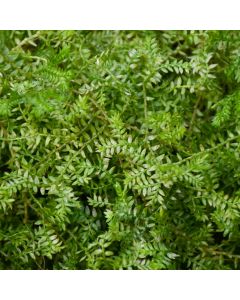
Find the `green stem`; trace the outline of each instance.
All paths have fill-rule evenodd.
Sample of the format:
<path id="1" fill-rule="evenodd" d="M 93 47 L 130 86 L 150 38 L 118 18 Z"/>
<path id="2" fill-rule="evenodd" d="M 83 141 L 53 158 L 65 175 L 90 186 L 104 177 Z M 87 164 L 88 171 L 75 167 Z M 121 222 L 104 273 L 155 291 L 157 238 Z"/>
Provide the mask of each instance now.
<path id="1" fill-rule="evenodd" d="M 143 90 L 144 104 L 144 114 L 146 120 L 147 118 L 147 102 L 146 91 L 145 84 L 143 84 Z"/>
<path id="2" fill-rule="evenodd" d="M 235 140 L 240 137 L 239 135 L 232 137 L 221 143 L 213 147 L 200 152 L 195 153 L 192 155 L 180 161 L 172 163 L 163 164 L 162 166 L 166 166 L 179 165 L 187 161 L 192 159 L 193 158 L 203 154 L 208 153 L 216 149 L 221 147 L 234 140 Z"/>

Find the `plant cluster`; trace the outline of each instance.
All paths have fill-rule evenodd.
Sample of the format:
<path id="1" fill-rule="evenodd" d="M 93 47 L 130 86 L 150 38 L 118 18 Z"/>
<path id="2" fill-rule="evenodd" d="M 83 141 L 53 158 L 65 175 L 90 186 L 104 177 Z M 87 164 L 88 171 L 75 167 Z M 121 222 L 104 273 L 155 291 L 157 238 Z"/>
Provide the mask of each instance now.
<path id="1" fill-rule="evenodd" d="M 0 269 L 218 269 L 240 269 L 240 148 L 240 31 L 0 31 Z"/>

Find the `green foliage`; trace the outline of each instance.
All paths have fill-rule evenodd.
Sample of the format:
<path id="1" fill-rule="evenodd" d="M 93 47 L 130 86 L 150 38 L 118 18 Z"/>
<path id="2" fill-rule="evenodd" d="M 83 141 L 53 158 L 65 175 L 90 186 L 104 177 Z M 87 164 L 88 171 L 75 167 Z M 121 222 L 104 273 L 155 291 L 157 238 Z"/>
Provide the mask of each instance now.
<path id="1" fill-rule="evenodd" d="M 240 89 L 239 31 L 1 31 L 0 36 L 0 269 L 240 269 L 240 188 L 240 142 Z"/>

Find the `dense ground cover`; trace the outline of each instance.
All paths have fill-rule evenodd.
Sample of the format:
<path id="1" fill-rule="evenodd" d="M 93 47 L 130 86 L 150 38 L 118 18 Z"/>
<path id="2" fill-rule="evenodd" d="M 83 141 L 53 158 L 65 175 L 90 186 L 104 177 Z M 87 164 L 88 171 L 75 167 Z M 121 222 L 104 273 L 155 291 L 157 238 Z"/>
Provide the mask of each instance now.
<path id="1" fill-rule="evenodd" d="M 240 106 L 240 31 L 1 31 L 0 39 L 0 269 L 239 269 L 240 265 L 240 151 L 240 128 L 239 124 Z"/>

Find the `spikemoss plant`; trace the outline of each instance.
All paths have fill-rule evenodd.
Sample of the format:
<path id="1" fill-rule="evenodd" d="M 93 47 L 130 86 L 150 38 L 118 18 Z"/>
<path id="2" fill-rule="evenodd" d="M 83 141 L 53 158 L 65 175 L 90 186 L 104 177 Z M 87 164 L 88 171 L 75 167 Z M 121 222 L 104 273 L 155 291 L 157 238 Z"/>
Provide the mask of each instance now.
<path id="1" fill-rule="evenodd" d="M 0 39 L 0 269 L 239 269 L 240 265 L 240 113 L 240 31 L 1 31 Z"/>

